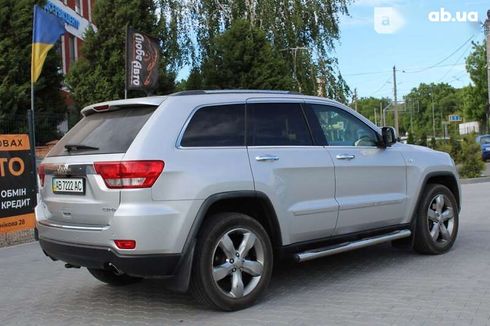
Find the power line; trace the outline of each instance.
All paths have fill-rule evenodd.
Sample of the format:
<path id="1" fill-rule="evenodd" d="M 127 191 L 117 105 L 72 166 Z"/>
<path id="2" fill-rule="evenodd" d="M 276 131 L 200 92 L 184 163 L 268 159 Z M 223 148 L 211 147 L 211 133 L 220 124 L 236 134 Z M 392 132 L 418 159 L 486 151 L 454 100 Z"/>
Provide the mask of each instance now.
<path id="1" fill-rule="evenodd" d="M 411 71 L 407 71 L 405 70 L 402 72 L 407 73 L 418 73 L 426 71 L 430 69 L 432 69 L 439 66 L 444 62 L 450 58 L 460 50 L 474 38 L 477 34 L 476 32 L 455 50 L 450 54 L 438 62 L 430 66 L 423 68 L 419 70 Z"/>

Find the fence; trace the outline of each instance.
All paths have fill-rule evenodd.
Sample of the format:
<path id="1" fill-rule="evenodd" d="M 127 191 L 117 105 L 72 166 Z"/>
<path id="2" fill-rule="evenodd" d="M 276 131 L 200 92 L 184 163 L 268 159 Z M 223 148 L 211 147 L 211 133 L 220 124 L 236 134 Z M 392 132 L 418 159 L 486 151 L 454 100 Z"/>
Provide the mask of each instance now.
<path id="1" fill-rule="evenodd" d="M 36 113 L 35 115 L 36 145 L 43 145 L 49 142 L 60 138 L 78 121 L 79 117 L 78 115 L 68 114 L 69 113 L 56 114 Z M 0 134 L 28 133 L 28 125 L 27 112 L 22 115 L 8 115 L 0 116 Z"/>

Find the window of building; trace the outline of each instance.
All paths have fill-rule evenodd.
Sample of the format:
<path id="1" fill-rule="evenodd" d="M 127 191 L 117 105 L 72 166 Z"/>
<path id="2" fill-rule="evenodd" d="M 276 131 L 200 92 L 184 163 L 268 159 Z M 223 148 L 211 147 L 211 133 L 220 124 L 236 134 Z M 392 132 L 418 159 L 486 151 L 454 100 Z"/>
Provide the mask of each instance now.
<path id="1" fill-rule="evenodd" d="M 304 146 L 312 145 L 312 139 L 300 104 L 292 103 L 263 103 L 247 105 L 248 111 L 251 115 L 250 124 L 249 123 L 250 137 L 249 142 L 251 146 Z"/>
<path id="2" fill-rule="evenodd" d="M 80 15 L 82 16 L 83 15 L 82 10 L 82 1 L 80 0 L 75 0 L 75 12 L 76 12 Z"/>
<path id="3" fill-rule="evenodd" d="M 76 39 L 73 35 L 69 35 L 68 39 L 69 41 L 69 57 L 70 67 L 77 60 L 77 56 L 76 49 L 77 48 L 76 43 Z"/>
<path id="4" fill-rule="evenodd" d="M 188 147 L 210 147 L 233 146 L 245 146 L 245 105 L 241 104 L 236 105 L 232 105 L 212 106 L 199 109 L 193 116 L 186 129 L 181 142 L 181 146 Z"/>

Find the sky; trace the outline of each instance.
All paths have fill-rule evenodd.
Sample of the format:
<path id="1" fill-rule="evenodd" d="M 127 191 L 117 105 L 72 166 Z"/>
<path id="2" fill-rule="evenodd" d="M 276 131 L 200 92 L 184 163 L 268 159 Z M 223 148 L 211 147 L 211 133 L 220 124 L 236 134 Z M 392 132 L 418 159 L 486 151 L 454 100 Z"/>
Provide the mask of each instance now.
<path id="1" fill-rule="evenodd" d="M 482 23 L 487 17 L 487 11 L 490 7 L 490 1 L 472 0 L 358 0 L 349 6 L 349 16 L 342 16 L 340 24 L 341 35 L 334 54 L 338 59 L 340 71 L 352 90 L 356 88 L 359 97 L 393 97 L 393 66 L 396 66 L 398 97 L 400 101 L 413 87 L 417 87 L 420 83 L 445 82 L 455 87 L 460 87 L 470 84 L 470 79 L 466 72 L 464 62 L 472 47 L 471 41 L 481 42 L 484 38 Z"/>

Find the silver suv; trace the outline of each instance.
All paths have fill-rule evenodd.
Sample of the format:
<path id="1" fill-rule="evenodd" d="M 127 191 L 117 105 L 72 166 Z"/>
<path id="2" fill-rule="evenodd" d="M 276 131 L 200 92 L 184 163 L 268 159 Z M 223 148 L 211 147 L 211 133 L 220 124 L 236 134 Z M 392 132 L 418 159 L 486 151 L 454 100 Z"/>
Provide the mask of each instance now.
<path id="1" fill-rule="evenodd" d="M 45 158 L 39 170 L 41 199 L 36 209 L 38 234 L 41 247 L 48 257 L 65 262 L 68 268 L 86 267 L 95 278 L 113 285 L 127 284 L 146 278 L 168 278 L 170 288 L 181 291 L 191 290 L 198 300 L 219 309 L 236 310 L 250 306 L 268 286 L 275 258 L 292 258 L 301 262 L 388 241 L 398 246 L 409 246 L 424 254 L 442 254 L 451 248 L 457 236 L 461 194 L 455 165 L 448 154 L 397 142 L 392 128 L 379 128 L 359 114 L 335 101 L 288 92 L 258 91 L 191 91 L 164 96 L 112 101 L 83 108 L 83 119 L 64 136 Z"/>

